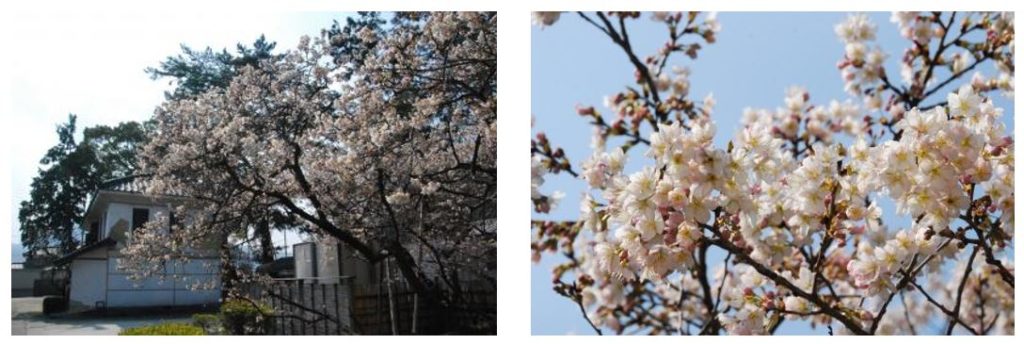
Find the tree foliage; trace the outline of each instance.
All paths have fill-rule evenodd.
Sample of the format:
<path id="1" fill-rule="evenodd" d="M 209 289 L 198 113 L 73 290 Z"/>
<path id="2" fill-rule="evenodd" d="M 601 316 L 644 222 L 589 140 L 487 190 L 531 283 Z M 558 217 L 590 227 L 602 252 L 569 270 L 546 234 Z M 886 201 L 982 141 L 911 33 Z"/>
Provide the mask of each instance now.
<path id="1" fill-rule="evenodd" d="M 77 128 L 77 115 L 70 114 L 67 122 L 57 126 L 58 144 L 48 150 L 40 162 L 42 166 L 31 183 L 30 199 L 22 202 L 19 211 L 19 220 L 21 225 L 22 243 L 27 261 L 42 263 L 76 249 L 86 238 L 86 231 L 79 226 L 84 214 L 87 198 L 104 180 L 131 175 L 137 168 L 137 149 L 147 142 L 147 130 L 144 125 L 137 122 L 125 122 L 113 127 L 101 125 L 85 128 L 80 142 L 75 139 Z"/>
<path id="2" fill-rule="evenodd" d="M 168 100 L 193 99 L 206 92 L 224 90 L 244 67 L 259 67 L 261 63 L 272 63 L 283 56 L 273 51 L 276 47 L 276 42 L 269 42 L 263 34 L 250 47 L 238 43 L 234 55 L 225 48 L 218 52 L 209 47 L 202 50 L 195 50 L 185 45 L 181 46 L 182 54 L 169 57 L 158 66 L 145 69 L 154 80 L 168 78 L 174 88 L 164 94 Z M 238 227 L 246 232 L 251 228 L 252 238 L 257 242 L 259 250 L 257 258 L 260 263 L 269 263 L 275 259 L 275 250 L 271 230 L 294 228 L 296 224 L 295 218 L 271 208 L 249 212 Z"/>
<path id="3" fill-rule="evenodd" d="M 241 69 L 247 66 L 258 66 L 262 61 L 274 59 L 280 57 L 272 51 L 276 46 L 276 42 L 268 42 L 263 34 L 248 47 L 240 43 L 236 45 L 236 54 L 230 53 L 226 48 L 216 53 L 210 46 L 200 51 L 181 44 L 182 53 L 176 56 L 170 56 L 156 67 L 150 67 L 145 70 L 153 80 L 165 78 L 170 78 L 170 84 L 175 87 L 164 95 L 170 100 L 189 98 L 193 98 L 212 89 L 222 89 L 228 86 Z"/>
<path id="4" fill-rule="evenodd" d="M 492 13 L 399 13 L 384 27 L 369 13 L 357 22 L 369 23 L 357 29 L 325 30 L 319 38 L 303 37 L 297 47 L 277 58 L 241 68 L 224 90 L 210 90 L 191 98 L 170 99 L 156 111 L 157 133 L 144 151 L 144 170 L 155 175 L 151 193 L 172 193 L 189 196 L 189 217 L 168 233 L 157 220 L 136 234 L 128 248 L 126 265 L 141 274 L 155 272 L 153 262 L 180 255 L 199 240 L 234 232 L 249 213 L 275 208 L 297 219 L 318 236 L 340 241 L 373 263 L 392 258 L 408 284 L 431 300 L 458 300 L 461 282 L 473 277 L 494 283 L 496 194 L 496 15 Z M 351 55 L 333 42 L 351 42 L 363 52 Z M 436 294 L 439 284 L 445 284 L 454 294 Z"/>

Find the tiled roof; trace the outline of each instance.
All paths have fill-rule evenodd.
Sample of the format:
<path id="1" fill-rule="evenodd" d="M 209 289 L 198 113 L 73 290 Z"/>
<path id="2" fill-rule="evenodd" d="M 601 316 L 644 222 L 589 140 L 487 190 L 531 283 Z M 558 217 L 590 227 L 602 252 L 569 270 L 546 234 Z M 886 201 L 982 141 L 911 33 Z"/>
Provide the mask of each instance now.
<path id="1" fill-rule="evenodd" d="M 99 188 L 100 190 L 121 192 L 134 193 L 144 193 L 151 183 L 150 175 L 133 175 L 131 176 L 107 180 L 102 183 Z"/>

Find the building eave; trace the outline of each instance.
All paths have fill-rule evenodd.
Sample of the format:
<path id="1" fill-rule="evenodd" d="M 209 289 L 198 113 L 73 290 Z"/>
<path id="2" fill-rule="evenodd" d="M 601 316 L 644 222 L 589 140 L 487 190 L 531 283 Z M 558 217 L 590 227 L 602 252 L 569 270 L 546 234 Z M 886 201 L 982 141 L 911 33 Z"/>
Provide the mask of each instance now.
<path id="1" fill-rule="evenodd" d="M 108 237 L 103 239 L 92 244 L 87 245 L 80 248 L 58 259 L 53 262 L 53 266 L 57 266 L 64 265 L 69 263 L 79 256 L 86 253 L 96 249 L 101 248 L 113 246 L 117 244 L 117 241 L 112 238 Z"/>

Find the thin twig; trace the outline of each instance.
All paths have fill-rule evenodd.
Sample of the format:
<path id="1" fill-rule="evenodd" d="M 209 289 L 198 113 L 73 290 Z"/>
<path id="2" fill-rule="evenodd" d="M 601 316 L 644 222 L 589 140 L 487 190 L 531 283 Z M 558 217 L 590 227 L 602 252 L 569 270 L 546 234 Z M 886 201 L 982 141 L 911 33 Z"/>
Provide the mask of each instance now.
<path id="1" fill-rule="evenodd" d="M 957 317 L 953 317 L 948 323 L 946 331 L 946 335 L 951 335 L 953 330 L 955 327 L 961 306 L 963 293 L 968 279 L 972 270 L 973 262 L 979 250 L 979 246 L 974 246 L 971 254 L 965 268 L 964 272 L 957 290 L 957 295 L 952 314 L 957 315 Z"/>

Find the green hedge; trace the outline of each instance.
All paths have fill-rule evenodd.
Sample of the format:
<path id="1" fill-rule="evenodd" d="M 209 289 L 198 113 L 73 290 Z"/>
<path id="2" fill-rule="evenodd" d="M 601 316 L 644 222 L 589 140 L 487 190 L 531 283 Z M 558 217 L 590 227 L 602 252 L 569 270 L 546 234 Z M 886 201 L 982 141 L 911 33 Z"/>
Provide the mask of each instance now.
<path id="1" fill-rule="evenodd" d="M 202 328 L 206 334 L 211 335 L 221 334 L 221 321 L 220 317 L 216 314 L 194 314 L 192 317 L 193 325 Z"/>
<path id="2" fill-rule="evenodd" d="M 273 309 L 267 305 L 259 304 L 246 300 L 231 299 L 222 303 L 220 313 L 223 327 L 230 335 L 244 335 L 265 334 L 269 333 L 272 325 L 270 316 L 273 314 Z"/>
<path id="3" fill-rule="evenodd" d="M 205 333 L 201 327 L 182 323 L 163 323 L 158 324 L 126 329 L 119 332 L 119 335 L 190 335 L 195 336 L 200 335 L 204 335 Z"/>

